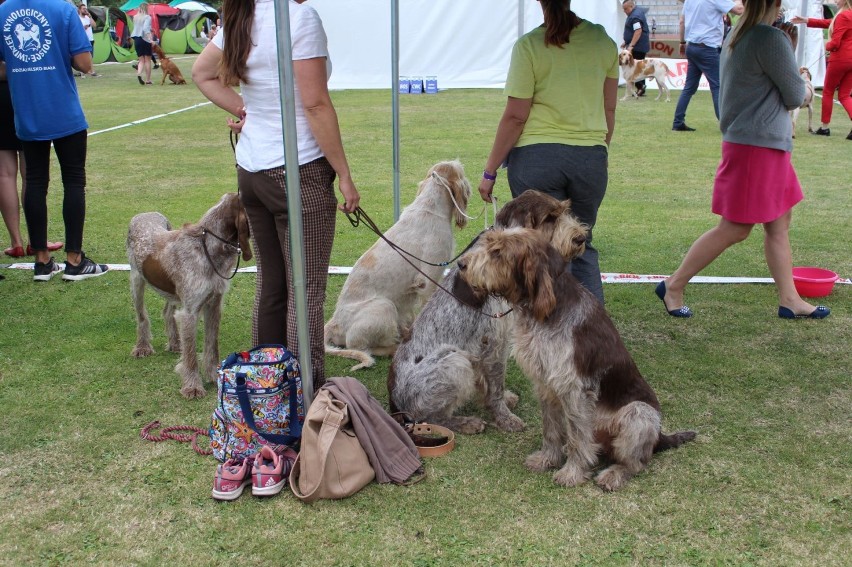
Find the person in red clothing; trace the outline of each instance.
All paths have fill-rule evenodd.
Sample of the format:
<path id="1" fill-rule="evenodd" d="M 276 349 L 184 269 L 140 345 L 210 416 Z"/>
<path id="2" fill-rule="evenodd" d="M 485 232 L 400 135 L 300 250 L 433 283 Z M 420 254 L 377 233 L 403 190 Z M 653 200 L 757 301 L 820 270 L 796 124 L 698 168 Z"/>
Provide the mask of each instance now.
<path id="1" fill-rule="evenodd" d="M 834 93 L 838 90 L 838 100 L 852 120 L 852 0 L 836 0 L 838 11 L 833 19 L 829 19 L 794 17 L 790 21 L 795 24 L 807 24 L 808 27 L 829 29 L 830 38 L 825 47 L 829 54 L 829 58 L 824 81 L 821 111 L 821 127 L 814 133 L 818 135 L 829 136 Z M 852 130 L 850 132 L 846 140 L 852 140 Z"/>

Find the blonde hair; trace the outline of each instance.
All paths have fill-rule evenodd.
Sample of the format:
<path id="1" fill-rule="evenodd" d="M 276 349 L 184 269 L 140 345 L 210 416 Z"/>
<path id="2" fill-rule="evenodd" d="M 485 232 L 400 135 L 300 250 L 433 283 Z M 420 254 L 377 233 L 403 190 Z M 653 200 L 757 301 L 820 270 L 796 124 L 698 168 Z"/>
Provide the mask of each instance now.
<path id="1" fill-rule="evenodd" d="M 834 25 L 837 17 L 840 13 L 850 8 L 850 0 L 836 0 L 836 4 L 838 5 L 838 11 L 832 19 L 831 23 L 828 29 L 830 37 L 834 30 Z M 841 2 L 844 5 L 840 6 Z"/>
<path id="2" fill-rule="evenodd" d="M 138 11 L 142 13 L 147 15 L 148 13 L 149 4 L 146 2 L 142 2 L 138 7 Z"/>
<path id="3" fill-rule="evenodd" d="M 746 31 L 766 20 L 767 16 L 771 10 L 776 10 L 776 0 L 743 0 L 744 10 L 736 25 L 731 32 L 731 36 L 729 44 L 729 48 L 733 50 L 734 46 L 739 42 Z"/>

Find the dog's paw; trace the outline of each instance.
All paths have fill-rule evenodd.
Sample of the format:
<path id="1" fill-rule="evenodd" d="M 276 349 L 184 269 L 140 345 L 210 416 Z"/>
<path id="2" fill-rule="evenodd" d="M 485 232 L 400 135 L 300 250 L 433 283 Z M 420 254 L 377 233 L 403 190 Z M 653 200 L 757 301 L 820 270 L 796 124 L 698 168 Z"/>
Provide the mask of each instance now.
<path id="1" fill-rule="evenodd" d="M 553 481 L 558 485 L 566 487 L 572 487 L 577 486 L 585 482 L 589 479 L 589 473 L 576 465 L 567 464 L 553 474 Z"/>
<path id="2" fill-rule="evenodd" d="M 467 435 L 472 435 L 481 433 L 485 430 L 486 422 L 480 418 L 474 417 L 458 417 L 455 424 L 457 432 Z"/>
<path id="3" fill-rule="evenodd" d="M 557 467 L 558 463 L 553 460 L 547 452 L 541 450 L 533 453 L 528 456 L 525 461 L 524 464 L 527 469 L 533 472 L 545 472 Z"/>
<path id="4" fill-rule="evenodd" d="M 173 343 L 169 343 L 167 346 L 167 350 L 168 352 L 179 353 L 181 352 L 181 348 L 180 343 L 179 341 Z"/>
<path id="5" fill-rule="evenodd" d="M 131 351 L 131 356 L 135 358 L 140 358 L 149 356 L 154 354 L 154 349 L 149 345 L 138 345 Z"/>
<path id="6" fill-rule="evenodd" d="M 519 432 L 525 430 L 525 423 L 513 413 L 509 413 L 507 414 L 496 418 L 495 423 L 498 429 L 505 432 Z"/>
<path id="7" fill-rule="evenodd" d="M 622 488 L 632 476 L 624 466 L 613 465 L 602 471 L 595 479 L 596 484 L 605 491 L 611 492 Z"/>
<path id="8" fill-rule="evenodd" d="M 194 399 L 203 397 L 205 394 L 205 390 L 203 386 L 199 383 L 200 384 L 190 384 L 183 387 L 180 391 L 183 396 L 188 399 Z"/>
<path id="9" fill-rule="evenodd" d="M 519 401 L 519 396 L 515 393 L 509 390 L 504 390 L 503 400 L 509 409 L 515 409 Z"/>

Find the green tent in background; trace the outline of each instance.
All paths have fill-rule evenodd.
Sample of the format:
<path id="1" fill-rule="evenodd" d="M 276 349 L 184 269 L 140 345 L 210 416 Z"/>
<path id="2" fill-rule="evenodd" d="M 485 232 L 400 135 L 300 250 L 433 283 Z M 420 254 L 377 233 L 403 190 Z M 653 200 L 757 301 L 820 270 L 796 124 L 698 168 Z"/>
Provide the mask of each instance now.
<path id="1" fill-rule="evenodd" d="M 121 10 L 117 8 L 108 8 L 100 6 L 88 6 L 90 14 L 94 21 L 93 26 L 94 43 L 93 50 L 93 63 L 102 63 L 107 61 L 126 62 L 136 59 L 135 51 L 124 47 L 127 43 L 128 34 L 127 15 Z"/>
<path id="2" fill-rule="evenodd" d="M 191 11 L 173 7 L 163 4 L 150 4 L 148 11 L 152 18 L 152 27 L 154 32 L 159 38 L 161 48 L 167 53 L 175 54 L 192 53 L 200 53 L 204 46 L 199 41 L 200 32 L 206 19 L 214 21 L 218 18 L 218 13 L 214 11 L 195 10 Z M 136 12 L 135 7 L 127 10 L 127 24 L 132 30 L 132 17 Z M 121 8 L 123 9 L 130 4 L 138 5 L 142 1 L 131 0 Z"/>

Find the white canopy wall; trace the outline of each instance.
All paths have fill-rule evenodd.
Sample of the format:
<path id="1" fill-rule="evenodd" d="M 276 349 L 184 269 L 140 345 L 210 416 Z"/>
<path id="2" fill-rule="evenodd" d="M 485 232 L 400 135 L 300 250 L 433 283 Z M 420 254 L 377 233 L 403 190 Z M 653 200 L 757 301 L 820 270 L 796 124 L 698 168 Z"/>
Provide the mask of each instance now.
<path id="1" fill-rule="evenodd" d="M 439 88 L 475 88 L 502 87 L 506 78 L 512 46 L 518 37 L 542 23 L 542 10 L 536 0 L 399 0 L 399 29 L 400 45 L 399 76 L 437 76 Z M 388 0 L 311 0 L 310 4 L 320 15 L 328 35 L 333 71 L 329 85 L 331 89 L 387 88 L 391 87 L 391 17 Z M 611 37 L 620 44 L 624 18 L 620 0 L 572 0 L 572 9 L 581 17 L 605 26 Z"/>

